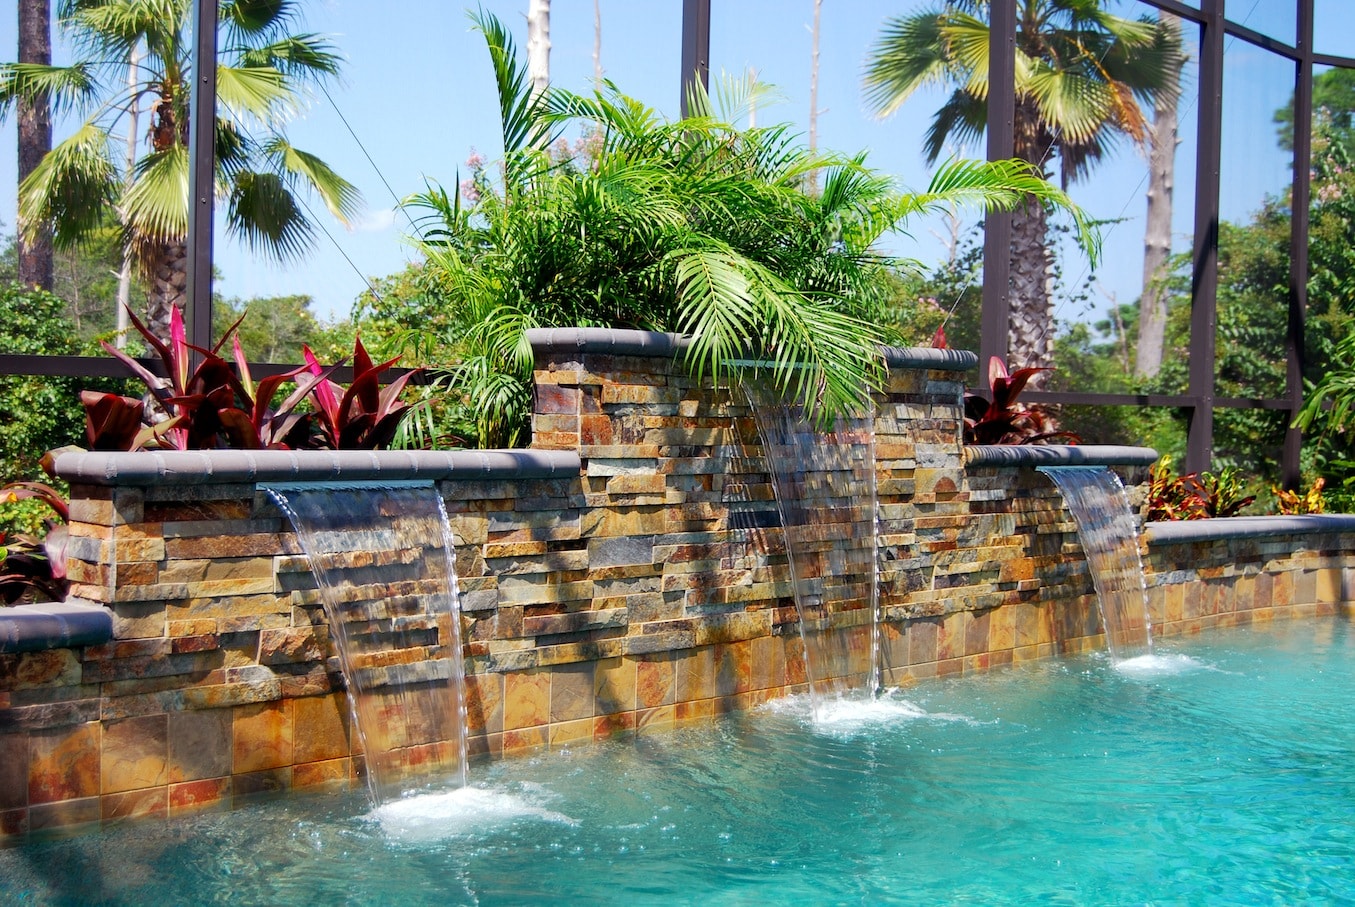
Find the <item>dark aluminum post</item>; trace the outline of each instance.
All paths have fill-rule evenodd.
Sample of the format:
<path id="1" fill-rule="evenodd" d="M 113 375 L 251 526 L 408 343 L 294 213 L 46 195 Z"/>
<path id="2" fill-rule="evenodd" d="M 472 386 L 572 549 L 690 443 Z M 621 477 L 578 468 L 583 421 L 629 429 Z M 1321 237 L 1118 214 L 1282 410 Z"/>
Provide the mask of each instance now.
<path id="1" fill-rule="evenodd" d="M 980 388 L 986 387 L 987 364 L 994 356 L 1006 363 L 1009 347 L 1010 315 L 1011 213 L 990 211 L 985 217 L 984 272 L 980 334 Z M 1016 0 L 993 0 L 990 7 L 989 88 L 987 103 L 987 160 L 1009 160 L 1014 154 Z"/>
<path id="2" fill-rule="evenodd" d="M 187 309 L 185 313 L 190 341 L 203 349 L 212 347 L 211 289 L 213 230 L 215 113 L 216 104 L 217 0 L 195 0 L 193 27 L 193 82 L 190 96 L 189 177 L 189 195 L 190 203 L 188 227 Z"/>
<path id="3" fill-rule="evenodd" d="M 1286 390 L 1290 405 L 1281 461 L 1281 484 L 1287 490 L 1295 490 L 1300 486 L 1302 433 L 1292 425 L 1303 405 L 1303 380 L 1305 369 L 1305 329 L 1309 264 L 1310 185 L 1313 100 L 1313 0 L 1298 0 L 1297 69 L 1293 123 L 1293 159 L 1289 307 L 1286 343 L 1287 363 Z"/>
<path id="4" fill-rule="evenodd" d="M 1224 66 L 1224 0 L 1202 0 L 1201 10 L 1205 14 L 1201 35 L 1197 145 L 1195 212 L 1188 395 L 1193 398 L 1184 468 L 1186 472 L 1207 470 L 1211 466 L 1213 439 L 1213 407 L 1215 395 L 1216 313 L 1217 291 L 1223 72 Z"/>
<path id="5" fill-rule="evenodd" d="M 683 119 L 689 115 L 688 98 L 691 87 L 697 79 L 705 88 L 709 89 L 709 66 L 711 19 L 711 0 L 683 0 L 682 46 L 681 51 L 680 110 Z"/>

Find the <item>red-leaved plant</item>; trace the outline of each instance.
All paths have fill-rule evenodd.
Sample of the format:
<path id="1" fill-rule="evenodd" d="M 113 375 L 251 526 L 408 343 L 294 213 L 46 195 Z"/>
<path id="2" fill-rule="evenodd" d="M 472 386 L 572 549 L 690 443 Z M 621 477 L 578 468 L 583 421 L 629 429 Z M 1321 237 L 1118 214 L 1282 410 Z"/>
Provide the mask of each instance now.
<path id="1" fill-rule="evenodd" d="M 105 342 L 103 346 L 146 384 L 152 402 L 111 394 L 82 392 L 89 445 L 96 450 L 256 448 L 374 448 L 388 446 L 408 408 L 395 399 L 415 372 L 408 373 L 383 390 L 379 386 L 379 373 L 397 360 L 374 367 L 359 340 L 355 349 L 355 381 L 347 391 L 327 379 L 341 364 L 323 368 L 306 347 L 307 365 L 254 382 L 236 332 L 239 319 L 210 351 L 188 343 L 181 314 L 176 308 L 171 315 L 169 343 L 159 340 L 133 313 L 130 320 L 162 362 L 166 378 L 156 375 L 137 360 Z M 270 405 L 281 385 L 291 379 L 298 386 L 275 407 Z M 219 354 L 228 338 L 232 343 L 232 363 Z M 313 412 L 299 408 L 309 396 Z"/>
<path id="2" fill-rule="evenodd" d="M 44 540 L 18 533 L 12 535 L 0 533 L 0 600 L 5 604 L 33 601 L 64 601 L 69 585 L 66 573 L 67 530 L 65 526 L 69 513 L 67 503 L 55 489 L 41 483 L 24 481 L 11 483 L 0 488 L 0 501 L 11 503 L 27 499 L 37 499 L 48 505 L 60 520 L 47 520 L 47 533 Z"/>
<path id="3" fill-rule="evenodd" d="M 1009 373 L 1007 366 L 997 357 L 991 357 L 989 365 L 990 398 L 973 392 L 965 394 L 964 443 L 969 444 L 1037 444 L 1060 440 L 1066 443 L 1078 443 L 1080 439 L 1074 433 L 1059 431 L 1052 415 L 1039 406 L 1025 407 L 1016 400 L 1031 378 L 1040 372 L 1052 370 L 1045 367 L 1025 367 Z"/>

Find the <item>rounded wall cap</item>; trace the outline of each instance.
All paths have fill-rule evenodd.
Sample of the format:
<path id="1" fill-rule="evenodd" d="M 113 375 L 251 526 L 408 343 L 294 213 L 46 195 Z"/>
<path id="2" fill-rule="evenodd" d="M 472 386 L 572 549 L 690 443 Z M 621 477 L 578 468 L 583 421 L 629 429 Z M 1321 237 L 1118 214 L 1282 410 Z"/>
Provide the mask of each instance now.
<path id="1" fill-rule="evenodd" d="M 1304 515 L 1268 515 L 1244 517 L 1232 517 L 1179 521 L 1157 521 L 1144 524 L 1144 536 L 1149 545 L 1180 544 L 1230 539 L 1278 537 L 1327 533 L 1355 533 L 1355 514 L 1308 514 Z"/>
<path id="2" fill-rule="evenodd" d="M 474 480 L 508 478 L 540 478 L 577 476 L 581 458 L 573 451 L 523 450 L 401 451 L 224 450 L 196 451 L 165 450 L 128 452 L 67 451 L 57 455 L 54 466 L 58 476 L 73 484 L 113 486 L 190 485 L 272 482 L 438 480 Z"/>
<path id="3" fill-rule="evenodd" d="M 593 354 L 664 357 L 671 358 L 688 345 L 687 338 L 671 333 L 625 329 L 591 328 L 539 328 L 527 330 L 526 336 L 534 355 L 540 356 L 554 354 Z"/>
<path id="4" fill-rule="evenodd" d="M 923 369 L 962 372 L 974 369 L 978 363 L 978 356 L 969 350 L 943 349 L 924 347 L 884 347 L 882 352 L 887 365 L 892 368 Z"/>
<path id="5" fill-rule="evenodd" d="M 1114 445 L 974 445 L 964 447 L 966 467 L 997 467 L 1006 468 L 1076 466 L 1149 466 L 1158 460 L 1158 454 L 1152 448 Z"/>

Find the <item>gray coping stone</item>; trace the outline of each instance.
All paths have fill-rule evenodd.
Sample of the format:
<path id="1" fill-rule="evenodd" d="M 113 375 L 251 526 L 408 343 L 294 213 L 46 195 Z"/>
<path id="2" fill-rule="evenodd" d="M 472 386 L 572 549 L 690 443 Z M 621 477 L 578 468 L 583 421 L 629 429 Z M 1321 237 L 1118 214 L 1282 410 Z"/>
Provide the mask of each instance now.
<path id="1" fill-rule="evenodd" d="M 140 486 L 161 485 L 199 485 L 250 482 L 275 482 L 451 480 L 570 477 L 580 474 L 580 457 L 573 451 L 516 450 L 415 451 L 324 451 L 236 450 L 108 452 L 70 451 L 57 455 L 55 473 L 72 484 Z"/>
<path id="2" fill-rule="evenodd" d="M 973 445 L 964 447 L 966 467 L 986 466 L 1014 468 L 1048 466 L 1131 466 L 1152 465 L 1158 458 L 1157 452 L 1151 448 L 1115 445 Z"/>
<path id="3" fill-rule="evenodd" d="M 969 350 L 942 349 L 923 347 L 886 347 L 882 350 L 886 363 L 892 368 L 923 369 L 962 372 L 975 368 L 978 363 L 978 356 Z"/>
<path id="4" fill-rule="evenodd" d="M 111 613 L 102 606 L 76 599 L 61 603 L 39 603 L 0 608 L 0 653 L 14 653 L 99 644 L 111 640 L 113 635 L 113 621 Z"/>
<path id="5" fill-rule="evenodd" d="M 1355 533 L 1355 514 L 1310 514 L 1306 515 L 1271 515 L 1179 521 L 1159 521 L 1144 524 L 1144 534 L 1148 544 L 1176 544 L 1228 539 L 1276 537 L 1325 533 Z"/>
<path id="6" fill-rule="evenodd" d="M 539 328 L 526 331 L 528 341 L 535 356 L 556 353 L 625 355 L 633 356 L 672 357 L 689 347 L 689 338 L 678 334 L 626 329 L 590 328 Z M 978 357 L 970 351 L 945 349 L 885 347 L 882 351 L 889 367 L 954 371 L 966 371 L 977 366 Z"/>
<path id="7" fill-rule="evenodd" d="M 554 353 L 584 353 L 637 356 L 671 357 L 688 346 L 688 339 L 677 334 L 629 329 L 577 328 L 546 328 L 530 329 L 525 333 L 535 355 Z"/>

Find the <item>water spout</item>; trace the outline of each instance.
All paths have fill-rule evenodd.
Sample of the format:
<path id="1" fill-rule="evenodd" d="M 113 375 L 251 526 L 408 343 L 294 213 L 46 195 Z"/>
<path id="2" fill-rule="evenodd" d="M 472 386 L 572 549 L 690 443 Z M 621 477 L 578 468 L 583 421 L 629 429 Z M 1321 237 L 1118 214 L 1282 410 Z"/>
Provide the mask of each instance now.
<path id="1" fill-rule="evenodd" d="M 263 487 L 290 520 L 317 580 L 343 675 L 354 729 L 365 757 L 368 789 L 378 805 L 416 786 L 439 780 L 460 787 L 466 785 L 466 714 L 459 606 L 452 537 L 443 501 L 431 482 L 396 482 L 365 484 L 327 482 Z"/>
<path id="2" fill-rule="evenodd" d="M 776 390 L 750 383 L 744 385 L 755 417 L 780 514 L 810 689 L 817 719 L 822 695 L 844 696 L 851 687 L 863 686 L 873 697 L 881 687 L 875 463 L 873 425 L 869 416 L 838 420 L 831 431 L 817 431 L 797 404 L 786 402 Z"/>
<path id="3" fill-rule="evenodd" d="M 1139 549 L 1137 525 L 1123 484 L 1114 472 L 1103 466 L 1061 466 L 1057 467 L 1038 467 L 1059 489 L 1077 525 L 1078 537 L 1084 549 L 1097 594 L 1098 606 L 1110 654 L 1116 661 L 1152 654 L 1152 635 L 1143 565 Z"/>

